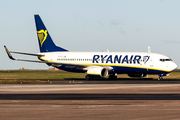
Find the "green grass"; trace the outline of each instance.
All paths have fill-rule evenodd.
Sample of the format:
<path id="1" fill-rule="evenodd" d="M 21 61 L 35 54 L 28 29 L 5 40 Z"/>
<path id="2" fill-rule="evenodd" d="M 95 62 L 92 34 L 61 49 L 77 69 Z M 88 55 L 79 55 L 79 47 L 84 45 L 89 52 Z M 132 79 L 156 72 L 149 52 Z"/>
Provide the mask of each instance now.
<path id="1" fill-rule="evenodd" d="M 72 78 L 84 78 L 85 74 L 86 73 L 78 73 L 62 72 L 16 72 L 18 73 L 14 72 L 12 73 L 10 72 L 8 73 L 0 73 L 0 79 L 57 79 Z"/>
<path id="2" fill-rule="evenodd" d="M 34 83 L 32 84 L 41 83 L 39 84 L 47 83 L 45 84 L 50 83 L 48 80 L 55 80 L 72 79 L 85 79 L 85 73 L 81 73 L 63 72 L 51 71 L 47 72 L 46 70 L 38 70 L 32 71 L 34 70 L 28 70 L 28 72 L 24 71 L 23 72 L 19 72 L 19 70 L 12 70 L 8 72 L 8 69 L 7 71 L 1 72 L 0 73 L 0 84 L 16 83 L 23 84 Z M 168 76 L 164 77 L 164 79 L 180 79 L 180 72 L 173 72 Z M 131 78 L 128 75 L 124 74 L 118 74 L 118 78 Z M 158 75 L 149 75 L 144 78 L 150 78 L 157 79 L 158 77 Z"/>
<path id="3" fill-rule="evenodd" d="M 0 80 L 0 84 L 49 84 L 52 82 L 48 81 L 34 80 Z"/>

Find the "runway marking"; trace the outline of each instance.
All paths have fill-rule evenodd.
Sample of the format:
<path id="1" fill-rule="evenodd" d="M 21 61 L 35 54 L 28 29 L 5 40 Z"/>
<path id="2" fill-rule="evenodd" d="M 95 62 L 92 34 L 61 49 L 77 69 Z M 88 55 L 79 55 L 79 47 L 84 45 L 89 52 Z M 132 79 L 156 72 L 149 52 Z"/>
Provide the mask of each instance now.
<path id="1" fill-rule="evenodd" d="M 157 88 L 158 86 L 158 88 L 162 87 L 160 88 L 167 87 L 180 87 L 180 84 L 160 84 L 156 85 L 152 84 L 144 84 L 140 85 L 120 84 L 116 85 L 118 84 L 96 84 L 90 85 L 86 84 L 78 85 L 74 84 L 76 85 L 0 85 L 0 92 L 5 92 L 10 91 L 8 92 L 21 91 L 54 91 L 61 90 L 59 91 L 66 90 L 92 90 L 96 89 L 100 90 L 109 89 L 119 89 L 136 88 Z"/>
<path id="2" fill-rule="evenodd" d="M 135 106 L 144 107 L 149 107 L 147 106 L 152 107 L 156 106 L 167 107 L 180 107 L 180 105 L 117 105 L 111 104 L 113 105 L 109 105 L 103 104 L 105 105 L 101 104 L 103 105 L 89 105 L 83 104 L 85 105 L 81 104 L 83 105 L 51 105 L 47 104 L 49 105 L 43 104 L 42 105 L 36 104 L 29 104 L 31 105 L 25 104 L 26 105 L 18 104 L 8 104 L 4 105 L 0 104 L 0 106 L 50 106 L 54 107 L 61 106 L 98 106 L 96 107 L 100 106 L 107 107 L 113 106 L 111 107 L 118 106 L 116 107 L 121 106 L 131 106 L 129 107 L 133 106 L 137 107 Z"/>
<path id="3" fill-rule="evenodd" d="M 155 111 L 159 111 L 159 110 L 163 111 L 167 111 L 172 110 L 172 111 L 177 110 L 175 111 L 179 110 L 178 111 L 180 110 L 180 105 L 31 105 L 33 104 L 29 105 L 14 105 L 10 104 L 12 105 L 0 105 L 0 109 L 6 107 L 16 107 L 14 108 L 20 107 L 24 107 L 28 109 L 28 107 L 43 107 L 41 108 L 45 107 L 58 108 L 62 108 L 62 110 L 67 109 L 72 109 L 83 110 L 81 109 L 86 110 L 84 109 L 93 110 L 100 110 L 107 111 L 106 107 L 107 108 L 108 106 L 108 111 L 111 110 L 138 110 Z M 155 107 L 156 109 L 152 109 L 153 106 L 153 108 Z M 171 108 L 166 108 L 168 107 L 173 107 Z M 157 108 L 157 107 L 161 107 L 162 108 Z M 140 108 L 135 108 L 138 107 Z M 149 110 L 148 108 L 149 106 Z"/>

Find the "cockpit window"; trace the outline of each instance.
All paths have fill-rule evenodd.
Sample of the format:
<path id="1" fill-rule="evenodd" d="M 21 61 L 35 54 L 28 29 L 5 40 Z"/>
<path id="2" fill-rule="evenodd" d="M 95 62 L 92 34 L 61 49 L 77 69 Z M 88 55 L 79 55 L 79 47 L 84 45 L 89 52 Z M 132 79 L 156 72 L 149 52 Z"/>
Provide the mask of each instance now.
<path id="1" fill-rule="evenodd" d="M 165 61 L 172 61 L 172 59 L 160 59 L 160 61 L 164 62 Z"/>

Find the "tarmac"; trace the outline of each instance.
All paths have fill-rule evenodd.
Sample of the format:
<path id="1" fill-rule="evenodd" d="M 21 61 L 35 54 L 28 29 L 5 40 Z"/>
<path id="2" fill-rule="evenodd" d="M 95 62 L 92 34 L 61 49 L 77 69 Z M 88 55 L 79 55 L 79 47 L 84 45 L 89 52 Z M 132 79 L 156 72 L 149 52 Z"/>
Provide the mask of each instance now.
<path id="1" fill-rule="evenodd" d="M 0 84 L 0 113 L 1 119 L 6 120 L 11 120 L 9 119 L 18 120 L 39 120 L 60 119 L 65 120 L 69 119 L 74 120 L 89 120 L 93 119 L 104 120 L 114 119 L 139 120 L 157 120 L 172 119 L 176 120 L 180 118 L 180 80 L 167 80 L 163 81 L 147 80 L 122 80 L 110 81 L 108 84 L 108 81 L 99 80 L 87 81 L 88 82 L 96 82 L 96 84 L 88 84 L 83 82 L 85 80 L 73 80 L 64 80 L 67 81 L 72 81 L 68 84 L 62 83 L 63 84 L 58 83 L 46 84 Z M 82 81 L 83 83 L 77 83 Z"/>

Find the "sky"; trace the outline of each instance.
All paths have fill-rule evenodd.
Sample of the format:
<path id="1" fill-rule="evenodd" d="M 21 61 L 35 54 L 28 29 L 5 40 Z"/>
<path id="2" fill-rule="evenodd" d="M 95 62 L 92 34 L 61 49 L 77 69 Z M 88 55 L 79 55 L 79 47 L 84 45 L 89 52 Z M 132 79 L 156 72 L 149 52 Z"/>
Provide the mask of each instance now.
<path id="1" fill-rule="evenodd" d="M 180 67 L 180 0 L 0 0 L 0 56 L 1 54 L 0 70 L 17 69 L 23 68 L 30 69 L 47 69 L 50 67 L 45 64 L 39 63 L 32 63 L 16 61 L 13 61 L 8 58 L 3 46 L 6 45 L 10 51 L 14 51 L 32 53 L 39 53 L 39 48 L 34 19 L 34 14 L 39 14 L 41 17 L 49 33 L 56 44 L 70 51 L 87 51 L 91 52 L 100 51 L 107 51 L 107 49 L 111 52 L 147 52 L 150 45 L 151 51 L 155 53 L 159 53 L 169 57 Z M 39 60 L 35 57 L 28 57 L 23 55 L 11 54 L 16 58 L 24 59 Z"/>

